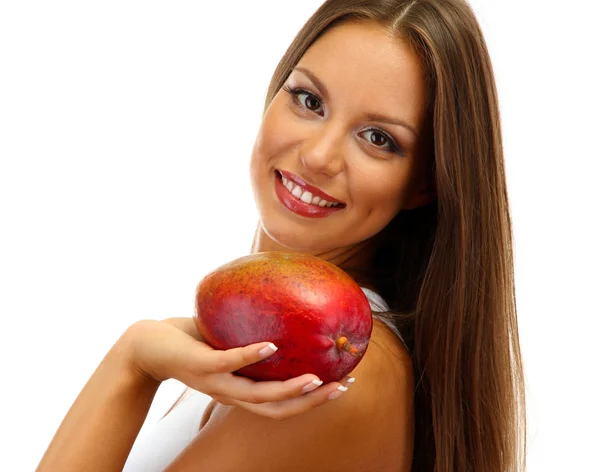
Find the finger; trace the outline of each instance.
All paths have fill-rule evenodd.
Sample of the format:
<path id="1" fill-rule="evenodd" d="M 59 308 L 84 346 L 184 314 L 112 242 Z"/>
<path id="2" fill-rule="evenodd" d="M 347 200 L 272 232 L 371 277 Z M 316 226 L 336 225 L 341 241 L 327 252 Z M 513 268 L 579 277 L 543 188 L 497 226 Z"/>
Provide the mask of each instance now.
<path id="1" fill-rule="evenodd" d="M 306 374 L 284 381 L 255 381 L 245 377 L 233 375 L 215 374 L 210 380 L 210 384 L 212 392 L 212 397 L 216 394 L 220 396 L 256 404 L 257 403 L 275 402 L 303 395 L 307 392 L 317 389 L 323 382 L 312 374 Z"/>
<path id="2" fill-rule="evenodd" d="M 228 399 L 230 403 L 253 413 L 273 419 L 278 420 L 282 420 L 304 413 L 331 401 L 330 397 L 333 393 L 334 398 L 338 398 L 339 394 L 344 392 L 340 388 L 347 388 L 337 382 L 331 382 L 311 392 L 301 396 L 280 401 L 257 404 L 231 398 Z"/>
<path id="3" fill-rule="evenodd" d="M 224 350 L 214 350 L 209 352 L 205 352 L 198 360 L 198 368 L 207 373 L 218 373 L 233 372 L 238 370 L 245 366 L 255 363 L 275 353 L 278 348 L 273 343 L 265 342 L 260 343 L 256 343 L 246 346 Z"/>
<path id="4" fill-rule="evenodd" d="M 345 387 L 348 388 L 353 385 L 354 381 L 355 383 L 355 378 L 349 375 L 346 375 L 341 381 L 340 379 L 340 383 Z"/>

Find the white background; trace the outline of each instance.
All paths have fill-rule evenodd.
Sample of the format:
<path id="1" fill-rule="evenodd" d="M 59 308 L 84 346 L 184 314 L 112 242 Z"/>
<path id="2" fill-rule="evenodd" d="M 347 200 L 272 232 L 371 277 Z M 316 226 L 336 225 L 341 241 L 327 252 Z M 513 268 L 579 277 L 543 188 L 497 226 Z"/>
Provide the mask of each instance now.
<path id="1" fill-rule="evenodd" d="M 300 27 L 318 7 L 322 0 L 209 2 L 103 1 L 0 1 L 0 370 L 2 377 L 0 412 L 0 470 L 33 471 L 72 402 L 108 349 L 129 324 L 139 319 L 192 315 L 195 285 L 208 270 L 247 253 L 258 220 L 249 184 L 248 164 L 269 80 L 277 62 Z M 598 386 L 599 270 L 598 189 L 600 77 L 596 68 L 600 41 L 592 1 L 509 0 L 471 2 L 482 24 L 495 69 L 502 110 L 506 166 L 514 226 L 519 324 L 527 377 L 530 472 L 600 470 L 597 457 L 600 390 Z M 181 383 L 171 380 L 162 385 L 147 421 L 156 421 L 182 389 Z"/>

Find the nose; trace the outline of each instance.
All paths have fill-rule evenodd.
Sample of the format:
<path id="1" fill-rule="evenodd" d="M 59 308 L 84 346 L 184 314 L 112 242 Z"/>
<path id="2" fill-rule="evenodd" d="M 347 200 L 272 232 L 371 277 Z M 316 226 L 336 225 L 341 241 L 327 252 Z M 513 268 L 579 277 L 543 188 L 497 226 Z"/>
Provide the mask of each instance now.
<path id="1" fill-rule="evenodd" d="M 314 175 L 323 174 L 333 177 L 342 171 L 344 165 L 343 150 L 343 131 L 341 126 L 336 126 L 334 122 L 330 122 L 325 124 L 320 124 L 312 133 L 307 136 L 302 145 L 300 151 L 301 162 L 308 171 Z"/>

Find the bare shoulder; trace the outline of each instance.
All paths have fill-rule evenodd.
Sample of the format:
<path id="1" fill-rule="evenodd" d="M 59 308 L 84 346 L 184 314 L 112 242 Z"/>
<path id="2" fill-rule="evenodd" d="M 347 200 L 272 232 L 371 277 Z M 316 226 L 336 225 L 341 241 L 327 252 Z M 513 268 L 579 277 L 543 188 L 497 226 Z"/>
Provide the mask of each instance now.
<path id="1" fill-rule="evenodd" d="M 379 361 L 383 361 L 387 369 L 391 369 L 391 373 L 386 370 L 386 374 L 394 374 L 408 380 L 412 380 L 413 374 L 413 367 L 412 358 L 403 343 L 393 331 L 380 320 L 374 319 L 374 325 L 369 350 L 374 348 Z M 415 386 L 411 384 L 411 390 Z M 386 359 L 379 359 L 380 356 Z"/>
<path id="2" fill-rule="evenodd" d="M 342 470 L 351 471 L 410 472 L 414 431 L 413 394 L 414 383 L 411 359 L 398 338 L 382 323 L 376 321 L 369 347 L 362 361 L 352 373 L 356 378 L 355 384 L 341 397 L 301 415 L 280 421 L 256 415 L 238 407 L 214 404 L 209 418 L 194 440 L 179 456 L 174 470 L 257 471 L 272 470 L 330 472 Z"/>
<path id="3" fill-rule="evenodd" d="M 380 434 L 385 437 L 380 440 L 387 443 L 390 451 L 398 451 L 398 461 L 392 470 L 405 470 L 410 471 L 414 437 L 414 405 L 413 401 L 415 384 L 412 358 L 402 342 L 395 333 L 382 322 L 378 320 L 374 320 L 373 332 L 367 353 L 370 357 L 365 365 L 361 362 L 355 372 L 358 381 L 361 376 L 372 380 L 373 384 L 371 393 L 375 393 L 377 399 L 371 399 L 373 410 L 372 414 L 379 424 L 385 425 Z"/>

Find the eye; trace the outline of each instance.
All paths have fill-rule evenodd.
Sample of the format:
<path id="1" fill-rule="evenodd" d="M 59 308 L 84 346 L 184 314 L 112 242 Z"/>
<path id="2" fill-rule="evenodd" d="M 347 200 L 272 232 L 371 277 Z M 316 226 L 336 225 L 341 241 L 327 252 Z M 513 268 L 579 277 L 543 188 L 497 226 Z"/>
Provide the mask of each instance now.
<path id="1" fill-rule="evenodd" d="M 299 88 L 291 88 L 285 85 L 282 89 L 291 95 L 291 101 L 293 106 L 299 108 L 308 110 L 316 113 L 318 109 L 322 106 L 321 100 L 315 95 L 311 93 L 306 90 Z M 303 100 L 302 96 L 306 96 Z"/>
<path id="2" fill-rule="evenodd" d="M 358 134 L 367 133 L 372 133 L 369 138 L 366 139 L 369 143 L 382 150 L 393 153 L 402 154 L 400 147 L 396 143 L 393 138 L 383 131 L 375 128 L 370 128 Z"/>
<path id="3" fill-rule="evenodd" d="M 285 85 L 281 88 L 290 95 L 291 105 L 296 108 L 302 111 L 308 110 L 321 115 L 317 111 L 323 104 L 320 98 L 314 94 L 302 88 L 293 88 Z M 394 153 L 404 157 L 404 151 L 387 132 L 376 128 L 370 128 L 358 134 L 367 133 L 372 133 L 367 141 L 378 149 L 385 152 Z M 304 99 L 300 98 L 305 95 Z"/>

